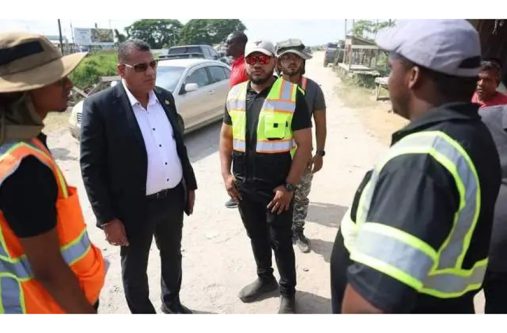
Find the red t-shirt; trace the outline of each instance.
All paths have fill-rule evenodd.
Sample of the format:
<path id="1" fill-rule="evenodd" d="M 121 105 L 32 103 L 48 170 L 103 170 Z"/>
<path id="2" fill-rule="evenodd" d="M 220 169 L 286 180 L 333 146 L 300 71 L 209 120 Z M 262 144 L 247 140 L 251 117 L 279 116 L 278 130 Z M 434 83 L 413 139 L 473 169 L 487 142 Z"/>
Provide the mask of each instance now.
<path id="1" fill-rule="evenodd" d="M 232 62 L 231 69 L 230 81 L 229 82 L 230 87 L 231 87 L 242 82 L 244 82 L 248 80 L 248 78 L 245 67 L 245 59 L 243 55 L 242 56 L 236 59 Z"/>
<path id="2" fill-rule="evenodd" d="M 472 103 L 475 103 L 480 104 L 480 107 L 485 107 L 489 106 L 502 105 L 507 104 L 507 96 L 499 92 L 495 92 L 497 93 L 490 99 L 486 101 L 479 101 L 479 99 L 477 93 L 474 93 L 473 97 L 472 98 Z"/>

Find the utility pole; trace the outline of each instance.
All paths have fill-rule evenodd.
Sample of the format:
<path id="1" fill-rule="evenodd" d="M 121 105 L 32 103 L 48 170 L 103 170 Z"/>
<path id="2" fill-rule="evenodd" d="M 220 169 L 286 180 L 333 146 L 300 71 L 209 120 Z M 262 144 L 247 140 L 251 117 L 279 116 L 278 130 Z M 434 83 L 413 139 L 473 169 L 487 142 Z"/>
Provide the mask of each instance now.
<path id="1" fill-rule="evenodd" d="M 346 40 L 347 32 L 347 19 L 345 19 L 344 22 L 345 22 L 344 25 L 345 26 L 344 29 L 344 41 Z"/>
<path id="2" fill-rule="evenodd" d="M 62 54 L 63 56 L 64 52 L 63 42 L 62 33 L 60 19 L 58 19 L 58 23 L 59 35 L 60 46 Z"/>

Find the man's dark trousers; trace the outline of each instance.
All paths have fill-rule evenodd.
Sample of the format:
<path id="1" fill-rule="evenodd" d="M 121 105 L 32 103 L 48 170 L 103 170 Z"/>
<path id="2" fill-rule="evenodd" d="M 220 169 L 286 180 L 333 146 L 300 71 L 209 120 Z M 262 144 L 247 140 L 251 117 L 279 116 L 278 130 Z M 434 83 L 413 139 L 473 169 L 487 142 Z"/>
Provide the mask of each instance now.
<path id="1" fill-rule="evenodd" d="M 131 313 L 157 313 L 149 299 L 149 292 L 147 272 L 148 259 L 153 236 L 159 249 L 161 261 L 161 279 L 162 301 L 166 306 L 174 302 L 179 302 L 179 294 L 182 276 L 181 261 L 181 246 L 184 204 L 184 193 L 182 184 L 168 191 L 167 196 L 160 198 L 147 199 L 147 211 L 146 218 L 142 221 L 138 221 L 141 225 L 136 231 L 128 235 L 129 245 L 121 248 L 122 279 L 126 298 Z"/>
<path id="2" fill-rule="evenodd" d="M 280 277 L 280 293 L 285 296 L 293 296 L 295 292 L 296 280 L 295 257 L 292 242 L 292 225 L 293 205 L 292 202 L 288 210 L 279 215 L 271 213 L 267 208 L 268 203 L 274 196 L 273 192 L 269 193 L 256 191 L 253 194 L 248 191 L 241 191 L 242 198 L 239 202 L 239 211 L 244 225 L 250 240 L 257 267 L 257 273 L 260 279 L 268 279 L 273 276 L 272 259 L 272 249 L 274 250 L 275 258 Z"/>

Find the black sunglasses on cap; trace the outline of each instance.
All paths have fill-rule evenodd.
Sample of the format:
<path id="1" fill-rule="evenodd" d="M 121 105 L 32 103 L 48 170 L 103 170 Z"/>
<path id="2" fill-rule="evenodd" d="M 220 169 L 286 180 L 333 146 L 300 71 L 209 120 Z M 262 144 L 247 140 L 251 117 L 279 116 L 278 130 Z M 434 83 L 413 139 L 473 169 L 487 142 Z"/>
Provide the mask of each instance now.
<path id="1" fill-rule="evenodd" d="M 127 64 L 125 63 L 124 65 L 130 68 L 133 68 L 135 72 L 141 73 L 139 72 L 145 72 L 150 66 L 152 69 L 156 69 L 158 62 L 157 60 L 154 60 L 148 63 L 140 63 L 133 65 Z"/>

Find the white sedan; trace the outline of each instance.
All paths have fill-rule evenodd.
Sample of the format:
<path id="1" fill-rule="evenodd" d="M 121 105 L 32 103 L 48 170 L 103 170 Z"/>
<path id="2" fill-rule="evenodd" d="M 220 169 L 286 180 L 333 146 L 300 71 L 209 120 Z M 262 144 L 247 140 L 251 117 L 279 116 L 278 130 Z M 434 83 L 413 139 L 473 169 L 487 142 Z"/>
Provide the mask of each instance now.
<path id="1" fill-rule="evenodd" d="M 156 85 L 172 92 L 174 97 L 178 113 L 181 115 L 184 125 L 185 133 L 188 133 L 223 118 L 224 107 L 229 87 L 230 67 L 222 62 L 214 60 L 198 59 L 171 59 L 169 60 L 163 60 L 158 63 Z M 78 139 L 79 135 L 83 101 L 81 101 L 73 107 L 69 121 L 71 134 Z"/>

